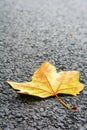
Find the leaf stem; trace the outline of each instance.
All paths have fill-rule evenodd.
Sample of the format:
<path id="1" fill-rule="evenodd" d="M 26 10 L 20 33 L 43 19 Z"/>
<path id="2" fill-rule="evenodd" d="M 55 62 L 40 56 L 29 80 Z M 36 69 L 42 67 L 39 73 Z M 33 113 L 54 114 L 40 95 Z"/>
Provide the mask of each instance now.
<path id="1" fill-rule="evenodd" d="M 56 97 L 60 102 L 63 106 L 70 110 L 77 110 L 77 106 L 72 107 L 68 105 L 64 102 L 63 101 L 59 96 L 55 95 Z"/>

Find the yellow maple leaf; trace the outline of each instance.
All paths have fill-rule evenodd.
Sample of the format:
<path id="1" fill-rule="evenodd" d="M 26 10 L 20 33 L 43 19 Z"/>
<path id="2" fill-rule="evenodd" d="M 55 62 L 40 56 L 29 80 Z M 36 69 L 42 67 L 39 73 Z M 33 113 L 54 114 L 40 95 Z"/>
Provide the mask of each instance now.
<path id="1" fill-rule="evenodd" d="M 19 90 L 18 92 L 23 94 L 27 94 L 40 97 L 43 98 L 45 98 L 51 96 L 56 96 L 59 101 L 66 107 L 71 110 L 72 109 L 76 109 L 76 107 L 73 107 L 73 108 L 65 104 L 60 97 L 56 94 L 68 94 L 76 96 L 76 95 L 80 93 L 79 92 L 83 90 L 84 86 L 83 84 L 79 82 L 79 72 L 77 71 L 62 71 L 58 73 L 57 72 L 55 67 L 48 62 L 44 62 L 34 73 L 33 77 L 32 75 L 32 80 L 31 82 L 15 83 L 17 82 L 7 81 L 7 83 L 9 83 L 14 89 Z"/>

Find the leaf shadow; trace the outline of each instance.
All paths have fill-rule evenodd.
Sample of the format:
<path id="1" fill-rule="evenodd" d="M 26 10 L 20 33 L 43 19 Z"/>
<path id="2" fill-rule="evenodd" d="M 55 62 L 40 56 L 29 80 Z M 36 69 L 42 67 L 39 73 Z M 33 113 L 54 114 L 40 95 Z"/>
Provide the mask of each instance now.
<path id="1" fill-rule="evenodd" d="M 30 103 L 31 104 L 35 102 L 42 101 L 43 99 L 39 97 L 29 95 L 23 94 L 17 94 L 17 95 L 16 99 L 22 102 L 23 103 Z"/>
<path id="2" fill-rule="evenodd" d="M 67 97 L 65 98 L 69 97 L 73 97 L 73 95 L 68 94 L 64 94 L 61 93 L 57 95 L 60 96 L 62 98 L 63 97 Z"/>
<path id="3" fill-rule="evenodd" d="M 47 98 L 42 98 L 35 96 L 24 94 L 22 94 L 18 93 L 16 97 L 16 100 L 18 100 L 22 102 L 22 103 L 26 103 L 33 104 L 33 103 L 43 101 L 47 99 Z M 71 97 L 73 96 L 71 95 L 63 94 L 59 94 L 57 95 L 61 97 L 59 98 L 66 98 L 66 100 L 68 96 L 68 98 Z M 52 98 L 53 97 L 48 97 L 48 98 Z"/>

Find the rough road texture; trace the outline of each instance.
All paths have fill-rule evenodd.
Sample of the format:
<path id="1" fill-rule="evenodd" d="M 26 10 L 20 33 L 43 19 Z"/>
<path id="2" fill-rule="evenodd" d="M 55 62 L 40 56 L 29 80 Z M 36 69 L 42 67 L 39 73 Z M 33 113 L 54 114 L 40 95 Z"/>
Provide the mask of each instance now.
<path id="1" fill-rule="evenodd" d="M 60 130 L 87 130 L 87 70 L 87 0 L 0 0 L 0 130 Z M 44 99 L 39 98 L 26 95 L 21 95 L 16 93 L 9 85 L 5 83 L 6 80 L 10 80 L 19 82 L 22 81 L 30 81 L 33 73 L 43 61 L 48 61 L 52 63 L 56 66 L 58 71 L 63 70 L 76 70 L 80 71 L 80 77 L 81 75 L 80 81 L 85 84 L 85 89 L 81 93 L 81 94 L 75 97 L 67 95 L 67 96 L 61 94 L 61 98 L 67 103 L 72 105 L 78 105 L 78 111 L 70 111 L 65 108 L 59 103 L 55 97 Z"/>

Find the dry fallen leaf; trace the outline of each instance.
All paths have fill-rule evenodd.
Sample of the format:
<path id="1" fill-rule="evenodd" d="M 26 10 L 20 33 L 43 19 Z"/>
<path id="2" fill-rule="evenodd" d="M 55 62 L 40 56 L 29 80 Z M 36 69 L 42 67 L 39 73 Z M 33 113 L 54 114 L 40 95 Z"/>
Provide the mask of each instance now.
<path id="1" fill-rule="evenodd" d="M 77 109 L 77 107 L 71 107 L 65 104 L 60 97 L 56 94 L 68 94 L 76 96 L 76 95 L 80 93 L 79 92 L 83 90 L 84 86 L 83 84 L 79 82 L 79 72 L 77 71 L 62 71 L 58 73 L 57 72 L 55 67 L 48 62 L 44 62 L 34 73 L 33 77 L 32 75 L 32 80 L 31 82 L 15 83 L 17 82 L 7 81 L 7 83 L 9 83 L 14 89 L 19 90 L 18 92 L 23 94 L 27 94 L 40 97 L 43 98 L 45 98 L 51 96 L 56 96 L 57 99 L 66 107 L 71 110 L 72 109 Z"/>

